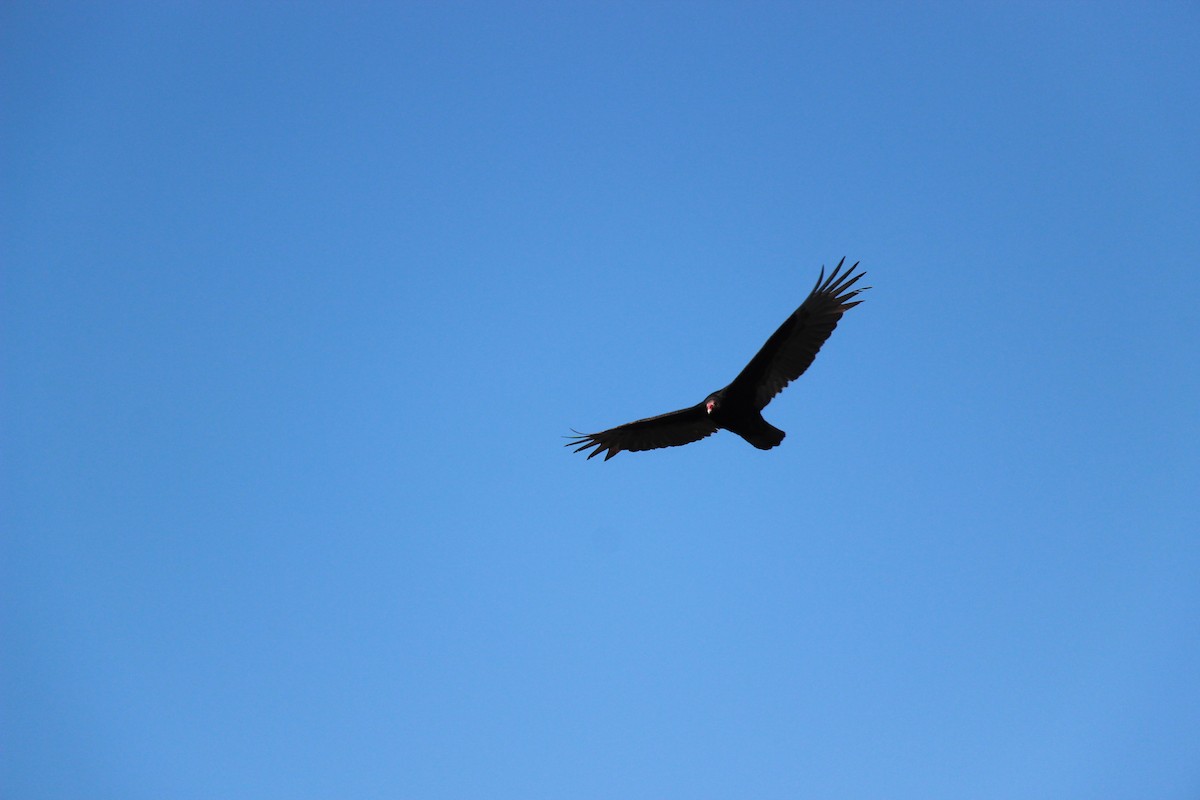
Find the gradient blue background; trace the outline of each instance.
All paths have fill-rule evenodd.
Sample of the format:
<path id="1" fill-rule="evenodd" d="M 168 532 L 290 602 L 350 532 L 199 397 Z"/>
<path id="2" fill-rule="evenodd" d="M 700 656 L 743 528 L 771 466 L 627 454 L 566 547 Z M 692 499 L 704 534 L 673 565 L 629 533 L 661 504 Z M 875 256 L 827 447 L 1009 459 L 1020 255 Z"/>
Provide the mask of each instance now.
<path id="1" fill-rule="evenodd" d="M 542 4 L 6 3 L 0 13 L 2 84 L 2 715 L 0 793 L 6 798 L 1194 798 L 1200 795 L 1200 21 L 1196 3 L 1042 4 L 546 3 Z M 837 330 L 810 372 L 767 409 L 789 438 L 767 454 L 726 433 L 683 449 L 588 461 L 560 447 L 570 426 L 591 431 L 694 403 L 729 380 L 811 288 L 821 264 L 861 259 L 873 289 Z"/>

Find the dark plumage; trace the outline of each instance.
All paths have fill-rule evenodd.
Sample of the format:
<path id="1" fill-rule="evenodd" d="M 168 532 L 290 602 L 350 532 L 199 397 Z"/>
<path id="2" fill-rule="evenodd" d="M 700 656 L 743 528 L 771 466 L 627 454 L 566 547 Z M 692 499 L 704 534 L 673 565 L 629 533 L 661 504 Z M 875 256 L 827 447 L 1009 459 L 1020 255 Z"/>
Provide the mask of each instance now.
<path id="1" fill-rule="evenodd" d="M 606 450 L 605 461 L 623 450 L 640 451 L 687 444 L 704 438 L 723 428 L 740 436 L 755 447 L 765 450 L 779 445 L 786 434 L 764 420 L 760 412 L 784 387 L 804 373 L 845 312 L 862 301 L 852 299 L 870 287 L 850 289 L 865 273 L 854 274 L 857 263 L 843 273 L 844 257 L 826 280 L 823 267 L 815 287 L 805 301 L 775 332 L 733 381 L 695 406 L 625 424 L 598 433 L 574 435 L 567 445 L 579 452 L 591 448 L 589 459 Z"/>

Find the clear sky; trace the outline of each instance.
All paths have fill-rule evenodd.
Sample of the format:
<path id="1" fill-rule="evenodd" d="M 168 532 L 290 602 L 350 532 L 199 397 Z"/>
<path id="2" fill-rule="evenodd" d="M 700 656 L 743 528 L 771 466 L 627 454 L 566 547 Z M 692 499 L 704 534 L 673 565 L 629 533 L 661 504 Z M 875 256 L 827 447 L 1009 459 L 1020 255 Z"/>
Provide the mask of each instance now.
<path id="1" fill-rule="evenodd" d="M 0 8 L 2 548 L 0 552 L 0 794 L 8 800 L 52 798 L 572 798 L 1198 798 L 1200 791 L 1200 14 L 1196 3 L 15 3 Z M 591 431 L 693 404 L 729 380 L 842 255 L 868 270 L 866 301 L 847 315 L 808 373 L 765 411 L 788 439 L 763 453 L 727 432 L 684 448 L 588 461 L 561 446 L 570 428 Z"/>

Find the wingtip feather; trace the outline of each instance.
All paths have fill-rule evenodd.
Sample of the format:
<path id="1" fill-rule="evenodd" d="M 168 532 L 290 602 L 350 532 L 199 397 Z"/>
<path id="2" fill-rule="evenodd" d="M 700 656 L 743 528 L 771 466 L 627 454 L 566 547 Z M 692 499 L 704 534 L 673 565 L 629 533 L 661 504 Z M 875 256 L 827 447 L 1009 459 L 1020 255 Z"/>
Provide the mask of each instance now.
<path id="1" fill-rule="evenodd" d="M 825 266 L 822 264 L 819 276 L 810 294 L 818 292 L 824 280 L 825 274 Z"/>

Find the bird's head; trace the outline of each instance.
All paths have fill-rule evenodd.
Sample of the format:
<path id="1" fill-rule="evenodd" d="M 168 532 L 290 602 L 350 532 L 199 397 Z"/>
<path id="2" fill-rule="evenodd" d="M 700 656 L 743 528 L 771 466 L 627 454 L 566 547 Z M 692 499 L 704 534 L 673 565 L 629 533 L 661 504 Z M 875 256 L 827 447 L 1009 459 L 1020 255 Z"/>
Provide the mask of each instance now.
<path id="1" fill-rule="evenodd" d="M 710 416 L 719 411 L 720 405 L 720 398 L 715 394 L 708 397 L 705 402 L 706 413 Z"/>

